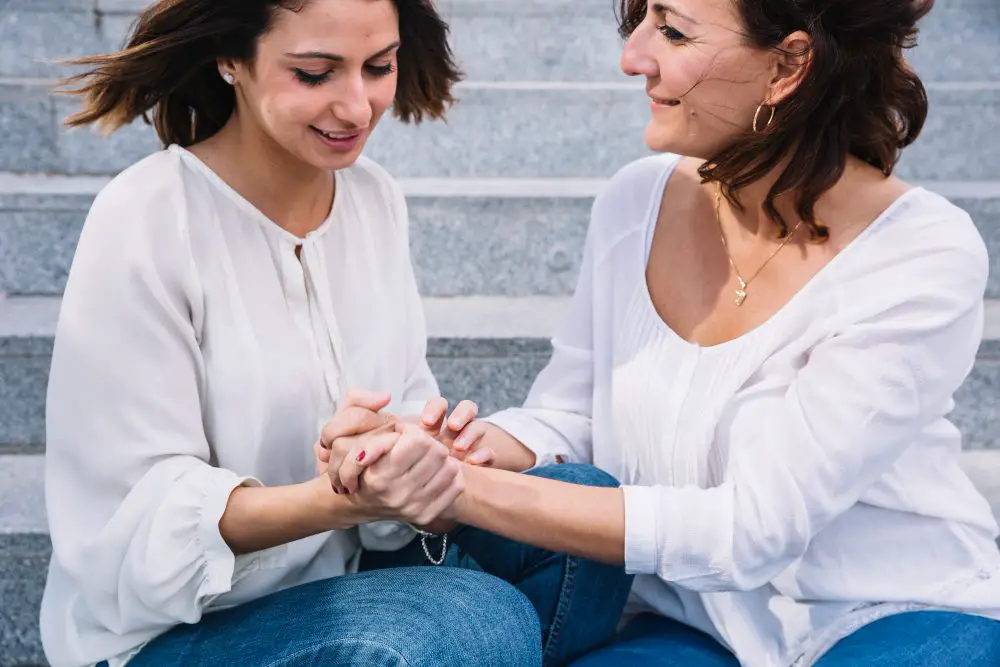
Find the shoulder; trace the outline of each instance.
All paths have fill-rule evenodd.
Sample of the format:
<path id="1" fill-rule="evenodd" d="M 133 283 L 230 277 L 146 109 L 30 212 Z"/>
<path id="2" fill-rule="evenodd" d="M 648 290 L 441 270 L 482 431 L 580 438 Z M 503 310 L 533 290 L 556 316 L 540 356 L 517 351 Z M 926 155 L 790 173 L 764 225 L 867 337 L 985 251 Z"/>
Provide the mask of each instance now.
<path id="1" fill-rule="evenodd" d="M 360 156 L 356 162 L 338 173 L 339 182 L 346 190 L 345 194 L 351 200 L 355 214 L 365 218 L 366 227 L 371 231 L 381 222 L 392 223 L 390 231 L 396 233 L 405 232 L 408 226 L 408 217 L 406 201 L 401 187 L 385 168 L 370 158 Z"/>
<path id="2" fill-rule="evenodd" d="M 361 155 L 354 164 L 342 170 L 341 175 L 345 182 L 349 183 L 353 191 L 365 197 L 378 197 L 393 200 L 403 197 L 400 185 L 385 168 L 373 160 Z"/>
<path id="3" fill-rule="evenodd" d="M 648 211 L 658 203 L 664 184 L 681 160 L 679 156 L 671 154 L 658 154 L 633 161 L 617 171 L 602 189 L 595 200 L 595 206 L 605 207 L 611 209 L 625 207 L 631 211 Z"/>
<path id="4" fill-rule="evenodd" d="M 189 212 L 194 192 L 180 153 L 164 149 L 127 168 L 108 183 L 97 195 L 87 216 L 76 250 L 73 266 L 76 274 L 89 268 L 109 272 L 121 271 L 130 274 L 170 271 L 188 264 L 189 252 Z"/>
<path id="5" fill-rule="evenodd" d="M 989 259 L 986 245 L 975 223 L 967 212 L 939 194 L 917 187 L 905 193 L 886 214 L 886 220 L 874 230 L 873 241 L 867 260 L 884 271 L 892 271 L 900 280 L 892 282 L 901 287 L 905 279 L 929 288 L 935 284 L 958 287 L 980 293 L 977 298 L 982 298 L 989 272 Z"/>
<path id="6" fill-rule="evenodd" d="M 591 214 L 590 235 L 602 244 L 607 244 L 639 230 L 645 230 L 652 216 L 656 216 L 662 197 L 664 187 L 681 158 L 672 154 L 658 154 L 636 160 L 619 169 L 601 189 L 595 198 Z"/>
<path id="7" fill-rule="evenodd" d="M 838 296 L 837 319 L 866 320 L 872 317 L 901 317 L 921 319 L 925 325 L 936 321 L 953 320 L 981 310 L 989 276 L 989 259 L 984 241 L 968 213 L 941 196 L 921 188 L 916 188 L 904 194 L 860 237 L 853 242 L 860 247 L 842 250 L 850 255 L 838 267 L 833 280 Z"/>
<path id="8" fill-rule="evenodd" d="M 121 172 L 100 191 L 93 202 L 86 225 L 92 231 L 105 231 L 111 233 L 123 233 L 162 232 L 166 220 L 176 221 L 178 212 L 186 198 L 187 185 L 181 155 L 168 149 L 152 154 Z"/>

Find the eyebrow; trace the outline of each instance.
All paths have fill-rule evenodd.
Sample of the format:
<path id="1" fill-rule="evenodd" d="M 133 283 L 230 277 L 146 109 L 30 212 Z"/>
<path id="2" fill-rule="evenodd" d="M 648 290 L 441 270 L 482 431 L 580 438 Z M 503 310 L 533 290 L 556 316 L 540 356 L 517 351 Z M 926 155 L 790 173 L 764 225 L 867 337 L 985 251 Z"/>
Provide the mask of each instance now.
<path id="1" fill-rule="evenodd" d="M 658 2 L 653 5 L 654 13 L 661 14 L 671 13 L 695 25 L 699 25 L 699 22 L 669 5 Z"/>
<path id="2" fill-rule="evenodd" d="M 330 53 L 314 51 L 300 53 L 286 53 L 286 57 L 303 60 L 313 60 L 317 59 L 328 60 L 334 62 L 345 62 L 344 56 Z M 370 60 L 384 56 L 396 49 L 400 46 L 400 42 L 396 41 L 368 58 Z"/>

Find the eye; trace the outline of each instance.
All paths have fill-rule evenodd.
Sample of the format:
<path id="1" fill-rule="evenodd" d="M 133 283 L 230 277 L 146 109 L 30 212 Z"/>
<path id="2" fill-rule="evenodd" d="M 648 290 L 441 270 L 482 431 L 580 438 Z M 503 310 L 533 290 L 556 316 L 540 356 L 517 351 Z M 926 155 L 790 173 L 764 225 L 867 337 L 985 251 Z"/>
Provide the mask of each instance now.
<path id="1" fill-rule="evenodd" d="M 396 69 L 393 63 L 389 63 L 385 65 L 370 65 L 366 66 L 368 70 L 373 76 L 381 78 L 392 74 Z"/>
<path id="2" fill-rule="evenodd" d="M 296 78 L 301 82 L 309 86 L 317 86 L 322 84 L 328 79 L 330 72 L 324 72 L 320 74 L 313 74 L 300 69 L 295 68 L 293 71 Z"/>
<path id="3" fill-rule="evenodd" d="M 687 40 L 687 37 L 682 33 L 670 26 L 665 24 L 657 29 L 671 42 L 683 42 Z"/>

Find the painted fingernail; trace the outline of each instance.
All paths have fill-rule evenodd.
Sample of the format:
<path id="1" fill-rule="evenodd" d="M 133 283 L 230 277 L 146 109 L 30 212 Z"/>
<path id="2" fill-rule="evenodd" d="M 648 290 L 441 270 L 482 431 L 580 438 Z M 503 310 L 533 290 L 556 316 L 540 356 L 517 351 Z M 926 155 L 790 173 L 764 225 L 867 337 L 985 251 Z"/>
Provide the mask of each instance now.
<path id="1" fill-rule="evenodd" d="M 459 450 L 465 450 L 468 448 L 469 444 L 468 438 L 464 436 L 460 436 L 454 443 L 454 447 Z"/>
<path id="2" fill-rule="evenodd" d="M 357 457 L 357 462 L 363 462 L 366 457 L 366 451 L 362 451 Z"/>

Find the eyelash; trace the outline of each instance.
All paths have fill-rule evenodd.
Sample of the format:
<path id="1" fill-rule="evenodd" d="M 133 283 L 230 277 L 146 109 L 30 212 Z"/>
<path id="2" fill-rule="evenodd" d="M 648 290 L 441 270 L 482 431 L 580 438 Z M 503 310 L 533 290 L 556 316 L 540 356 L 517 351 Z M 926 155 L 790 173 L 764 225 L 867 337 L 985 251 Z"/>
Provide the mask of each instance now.
<path id="1" fill-rule="evenodd" d="M 321 74 L 312 74 L 296 68 L 294 70 L 295 77 L 301 82 L 309 86 L 318 86 L 322 84 L 329 78 L 330 72 L 325 72 Z M 379 66 L 370 65 L 366 67 L 371 74 L 377 78 L 385 77 L 393 73 L 396 69 L 394 65 L 390 64 Z"/>
<path id="2" fill-rule="evenodd" d="M 672 42 L 681 43 L 687 41 L 687 37 L 672 27 L 666 24 L 658 28 L 665 38 Z"/>

